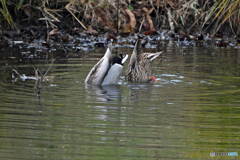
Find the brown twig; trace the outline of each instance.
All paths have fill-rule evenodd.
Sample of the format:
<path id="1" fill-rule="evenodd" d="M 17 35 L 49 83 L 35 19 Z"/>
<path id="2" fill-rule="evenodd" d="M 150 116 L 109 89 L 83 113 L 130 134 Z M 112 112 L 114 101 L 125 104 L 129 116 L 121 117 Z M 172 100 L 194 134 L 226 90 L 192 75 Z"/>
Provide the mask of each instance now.
<path id="1" fill-rule="evenodd" d="M 74 2 L 76 1 L 74 0 L 72 0 L 72 1 L 68 3 L 65 7 L 72 15 L 82 26 L 83 28 L 87 30 L 87 29 L 84 25 L 74 14 L 70 9 L 70 5 Z"/>
<path id="2" fill-rule="evenodd" d="M 56 59 L 53 59 L 48 69 L 45 73 L 43 77 L 44 78 L 46 76 L 52 65 L 55 60 Z"/>
<path id="3" fill-rule="evenodd" d="M 172 20 L 171 9 L 169 8 L 168 7 L 167 11 L 169 24 L 172 32 L 173 33 L 175 34 L 175 29 L 174 24 Z"/>
<path id="4" fill-rule="evenodd" d="M 33 67 L 35 71 L 35 75 L 38 80 L 38 69 L 36 69 L 33 65 Z"/>
<path id="5" fill-rule="evenodd" d="M 145 20 L 145 16 L 143 16 L 143 19 L 139 28 L 139 34 L 141 30 L 144 22 Z"/>

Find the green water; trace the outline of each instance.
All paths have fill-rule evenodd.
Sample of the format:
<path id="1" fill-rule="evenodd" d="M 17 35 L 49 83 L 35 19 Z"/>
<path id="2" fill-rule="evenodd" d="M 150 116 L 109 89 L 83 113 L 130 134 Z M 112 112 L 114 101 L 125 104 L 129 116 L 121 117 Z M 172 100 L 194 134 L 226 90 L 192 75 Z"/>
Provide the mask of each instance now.
<path id="1" fill-rule="evenodd" d="M 61 52 L 51 53 L 32 52 L 22 55 L 20 50 L 3 47 L 0 61 L 1 77 L 0 86 L 1 90 L 0 97 L 0 160 L 20 159 L 29 160 L 47 159 L 51 160 L 68 159 L 125 159 L 129 160 L 144 159 L 239 159 L 239 156 L 222 156 L 210 157 L 210 152 L 240 152 L 239 126 L 240 118 L 240 50 L 232 48 L 217 48 L 213 46 L 197 46 L 177 47 L 173 42 L 162 42 L 161 47 L 164 52 L 162 57 L 155 60 L 153 64 L 153 74 L 158 79 L 157 83 L 150 83 L 135 84 L 127 83 L 124 79 L 125 66 L 118 86 L 92 87 L 85 86 L 84 80 L 91 68 L 103 55 L 106 49 L 97 48 L 92 50 L 78 53 L 65 53 Z M 50 81 L 44 81 L 41 87 L 39 97 L 37 95 L 39 88 L 39 81 L 27 79 L 24 81 L 11 70 L 16 69 L 19 73 L 34 77 L 34 70 L 32 66 L 47 70 L 52 58 L 56 58 L 48 74 Z M 123 47 L 114 50 L 122 53 L 131 55 L 132 49 Z M 142 49 L 146 51 L 157 51 L 154 49 Z M 187 55 L 181 54 L 183 49 Z"/>

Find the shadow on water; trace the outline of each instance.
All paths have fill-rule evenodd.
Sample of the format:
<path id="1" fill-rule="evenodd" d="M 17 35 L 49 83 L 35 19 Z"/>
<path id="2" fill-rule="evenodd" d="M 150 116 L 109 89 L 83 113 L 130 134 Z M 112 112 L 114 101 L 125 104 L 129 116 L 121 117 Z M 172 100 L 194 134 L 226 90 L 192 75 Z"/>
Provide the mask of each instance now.
<path id="1" fill-rule="evenodd" d="M 129 83 L 124 80 L 124 71 L 120 79 L 119 85 L 99 86 L 88 86 L 84 84 L 84 80 L 90 70 L 102 56 L 106 49 L 99 49 L 76 56 L 70 56 L 66 58 L 57 58 L 48 73 L 49 79 L 42 82 L 40 95 L 38 98 L 39 85 L 35 79 L 21 79 L 16 74 L 12 78 L 12 69 L 16 69 L 21 75 L 34 76 L 33 64 L 40 68 L 48 68 L 51 63 L 51 59 L 38 58 L 18 57 L 19 52 L 14 51 L 14 57 L 9 58 L 7 52 L 13 53 L 11 50 L 5 51 L 0 57 L 2 58 L 0 66 L 1 71 L 0 118 L 0 159 L 106 159 L 210 159 L 210 151 L 219 152 L 238 152 L 239 144 L 239 126 L 240 114 L 239 107 L 240 74 L 239 57 L 240 53 L 238 49 L 228 48 L 217 48 L 213 46 L 184 46 L 180 48 L 172 42 L 162 42 L 161 47 L 164 51 L 163 58 L 155 60 L 152 66 L 154 75 L 159 82 L 153 83 Z M 131 55 L 132 49 L 122 47 L 117 52 Z M 236 156 L 230 157 L 225 156 L 219 158 L 236 159 Z M 145 51 L 152 52 L 151 48 L 144 48 Z M 125 64 L 123 71 L 127 69 Z M 185 53 L 183 57 L 182 49 Z"/>

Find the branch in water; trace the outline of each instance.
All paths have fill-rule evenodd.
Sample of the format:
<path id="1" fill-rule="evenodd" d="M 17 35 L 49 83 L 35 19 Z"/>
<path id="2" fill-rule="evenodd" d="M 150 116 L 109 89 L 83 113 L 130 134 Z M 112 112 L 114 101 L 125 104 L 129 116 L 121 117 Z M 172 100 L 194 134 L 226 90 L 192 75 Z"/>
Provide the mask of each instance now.
<path id="1" fill-rule="evenodd" d="M 21 75 L 14 69 L 12 69 L 15 73 L 21 77 Z"/>
<path id="2" fill-rule="evenodd" d="M 35 75 L 38 80 L 38 68 L 36 69 L 33 65 L 33 67 L 35 71 Z"/>
<path id="3" fill-rule="evenodd" d="M 26 74 L 21 75 L 14 69 L 12 69 L 16 74 L 20 76 L 20 78 L 25 80 L 26 79 L 31 79 L 38 80 L 40 78 L 41 79 L 41 83 L 42 82 L 45 76 L 46 76 L 52 65 L 55 60 L 56 59 L 53 59 L 49 67 L 43 76 L 42 70 L 41 72 L 37 67 L 36 69 L 33 65 L 33 67 L 35 71 L 35 78 L 34 76 L 32 77 L 31 75 L 31 77 L 24 75 Z M 41 77 L 39 77 L 39 73 L 40 75 Z"/>
<path id="4" fill-rule="evenodd" d="M 53 59 L 48 69 L 45 73 L 43 77 L 44 78 L 46 76 L 52 65 L 55 60 L 56 59 Z"/>

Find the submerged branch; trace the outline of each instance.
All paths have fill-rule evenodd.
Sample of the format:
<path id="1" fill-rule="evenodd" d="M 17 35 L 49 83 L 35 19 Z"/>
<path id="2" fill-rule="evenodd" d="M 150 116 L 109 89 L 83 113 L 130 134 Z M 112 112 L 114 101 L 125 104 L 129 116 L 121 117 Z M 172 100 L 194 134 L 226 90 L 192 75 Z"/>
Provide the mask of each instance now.
<path id="1" fill-rule="evenodd" d="M 43 80 L 46 76 L 52 66 L 52 65 L 55 60 L 56 59 L 53 59 L 49 67 L 43 76 L 42 70 L 41 72 L 37 67 L 36 69 L 33 65 L 33 67 L 35 71 L 35 76 L 27 76 L 24 74 L 22 74 L 22 75 L 18 73 L 15 69 L 11 69 L 19 76 L 20 76 L 20 78 L 24 80 L 29 79 L 37 80 L 38 81 L 40 79 L 42 83 Z M 40 73 L 41 76 L 40 77 L 38 76 Z"/>
<path id="2" fill-rule="evenodd" d="M 15 73 L 21 77 L 21 75 L 14 69 L 12 69 Z"/>
<path id="3" fill-rule="evenodd" d="M 56 59 L 53 59 L 48 69 L 45 73 L 43 77 L 45 77 L 50 69 L 52 65 L 55 60 Z"/>

